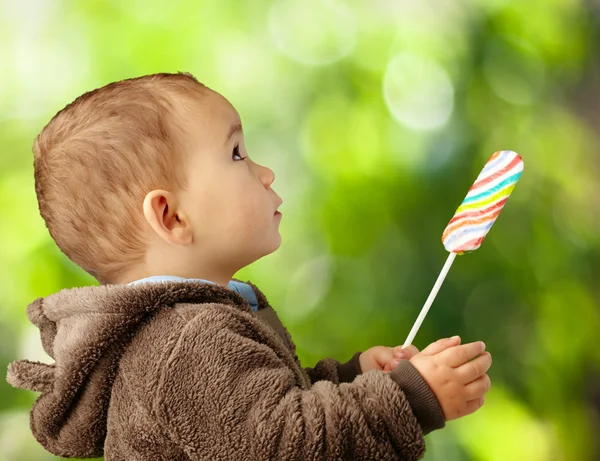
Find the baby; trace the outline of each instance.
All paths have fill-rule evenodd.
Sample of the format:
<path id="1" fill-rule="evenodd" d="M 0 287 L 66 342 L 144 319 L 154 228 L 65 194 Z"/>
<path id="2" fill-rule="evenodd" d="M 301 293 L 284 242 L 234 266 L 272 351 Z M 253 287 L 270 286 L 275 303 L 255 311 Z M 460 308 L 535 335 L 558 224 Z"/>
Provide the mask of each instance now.
<path id="1" fill-rule="evenodd" d="M 424 435 L 480 408 L 491 383 L 486 373 L 492 362 L 481 341 L 462 345 L 458 337 L 442 339 L 424 349 L 378 346 L 355 354 L 346 364 L 327 357 L 312 367 L 301 366 L 291 337 L 260 289 L 232 278 L 237 271 L 280 247 L 281 199 L 272 188 L 275 173 L 252 160 L 245 148 L 240 116 L 227 100 L 186 73 L 150 75 L 116 82 L 82 95 L 58 113 L 36 138 L 34 149 L 35 186 L 41 214 L 54 241 L 69 258 L 97 279 L 101 285 L 67 289 L 32 302 L 27 309 L 28 319 L 39 328 L 44 349 L 55 362 L 51 364 L 22 360 L 9 364 L 7 380 L 11 385 L 41 393 L 31 411 L 30 427 L 37 440 L 48 451 L 62 457 L 103 457 L 107 460 L 415 460 L 424 456 Z"/>

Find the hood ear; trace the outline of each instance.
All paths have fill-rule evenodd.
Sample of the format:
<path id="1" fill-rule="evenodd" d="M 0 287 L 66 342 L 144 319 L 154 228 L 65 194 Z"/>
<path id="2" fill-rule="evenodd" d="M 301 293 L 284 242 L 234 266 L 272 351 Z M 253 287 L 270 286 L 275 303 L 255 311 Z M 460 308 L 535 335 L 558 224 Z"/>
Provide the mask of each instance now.
<path id="1" fill-rule="evenodd" d="M 27 360 L 15 361 L 9 364 L 6 380 L 11 386 L 32 391 L 44 393 L 51 392 L 54 386 L 55 372 L 55 365 L 38 362 L 34 362 Z"/>
<path id="2" fill-rule="evenodd" d="M 56 335 L 57 330 L 55 322 L 48 319 L 44 312 L 44 299 L 41 297 L 34 301 L 28 306 L 26 311 L 28 319 L 36 326 L 39 328 L 40 332 L 42 345 L 44 350 L 50 357 L 54 358 L 53 351 L 54 340 Z"/>

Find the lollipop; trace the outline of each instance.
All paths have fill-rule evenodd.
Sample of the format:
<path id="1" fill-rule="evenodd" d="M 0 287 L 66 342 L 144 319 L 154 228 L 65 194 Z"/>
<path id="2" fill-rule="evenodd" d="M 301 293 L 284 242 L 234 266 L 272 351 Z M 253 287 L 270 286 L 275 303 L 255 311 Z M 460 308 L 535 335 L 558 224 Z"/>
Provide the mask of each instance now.
<path id="1" fill-rule="evenodd" d="M 477 178 L 451 220 L 443 232 L 442 239 L 445 248 L 450 254 L 430 294 L 404 344 L 404 348 L 411 344 L 442 284 L 457 254 L 462 254 L 474 251 L 481 246 L 484 239 L 502 210 L 523 171 L 524 165 L 521 157 L 513 151 L 498 151 L 490 158 Z"/>

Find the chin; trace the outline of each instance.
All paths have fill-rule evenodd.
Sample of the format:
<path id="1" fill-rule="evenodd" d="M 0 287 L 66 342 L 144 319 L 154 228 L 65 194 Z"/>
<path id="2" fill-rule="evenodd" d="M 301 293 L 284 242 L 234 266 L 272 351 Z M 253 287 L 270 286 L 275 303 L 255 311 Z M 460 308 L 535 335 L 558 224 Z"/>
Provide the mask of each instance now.
<path id="1" fill-rule="evenodd" d="M 267 241 L 261 252 L 261 256 L 259 257 L 263 257 L 273 253 L 281 246 L 282 240 L 281 236 L 278 231 L 275 236 Z"/>
<path id="2" fill-rule="evenodd" d="M 264 253 L 263 256 L 266 256 L 273 253 L 281 246 L 282 240 L 282 239 L 279 233 L 277 233 L 277 234 L 272 240 L 269 244 Z"/>
<path id="3" fill-rule="evenodd" d="M 245 267 L 259 260 L 260 259 L 273 253 L 279 248 L 282 242 L 281 236 L 278 234 L 276 237 L 256 247 L 252 254 L 247 253 L 240 259 L 237 261 L 241 261 L 241 266 Z"/>

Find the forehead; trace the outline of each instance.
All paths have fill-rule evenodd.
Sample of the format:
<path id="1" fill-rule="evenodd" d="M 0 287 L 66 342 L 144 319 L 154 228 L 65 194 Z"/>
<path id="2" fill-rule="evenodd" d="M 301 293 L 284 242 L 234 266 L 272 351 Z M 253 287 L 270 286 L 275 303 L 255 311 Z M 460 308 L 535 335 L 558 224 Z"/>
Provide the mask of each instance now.
<path id="1" fill-rule="evenodd" d="M 224 155 L 227 145 L 232 126 L 240 124 L 240 118 L 236 110 L 228 100 L 216 92 L 207 89 L 200 94 L 187 100 L 178 107 L 181 123 L 181 146 L 187 171 L 188 183 L 193 182 L 192 178 L 197 178 L 199 171 L 209 175 L 212 170 L 211 165 Z"/>
<path id="2" fill-rule="evenodd" d="M 196 143 L 207 144 L 219 143 L 221 146 L 226 142 L 232 126 L 240 124 L 240 117 L 236 110 L 228 100 L 218 93 L 208 89 L 198 96 L 193 98 L 188 104 L 185 124 L 187 133 L 190 139 Z"/>

